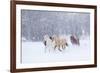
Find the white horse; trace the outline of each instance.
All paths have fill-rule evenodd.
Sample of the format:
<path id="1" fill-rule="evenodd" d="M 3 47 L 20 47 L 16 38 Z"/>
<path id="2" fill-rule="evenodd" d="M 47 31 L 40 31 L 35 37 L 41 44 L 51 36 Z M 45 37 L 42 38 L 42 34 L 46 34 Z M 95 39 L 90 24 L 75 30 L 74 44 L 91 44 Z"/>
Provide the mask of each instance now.
<path id="1" fill-rule="evenodd" d="M 52 39 L 52 37 L 50 37 L 47 35 L 45 35 L 44 38 L 45 52 L 47 52 L 48 49 L 49 52 L 53 50 L 55 43 Z"/>

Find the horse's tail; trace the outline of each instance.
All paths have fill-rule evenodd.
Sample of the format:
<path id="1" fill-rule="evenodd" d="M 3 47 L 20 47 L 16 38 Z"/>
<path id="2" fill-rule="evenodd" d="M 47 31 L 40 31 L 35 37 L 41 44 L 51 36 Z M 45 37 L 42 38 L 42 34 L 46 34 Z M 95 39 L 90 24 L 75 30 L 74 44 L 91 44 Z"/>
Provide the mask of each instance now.
<path id="1" fill-rule="evenodd" d="M 68 46 L 68 43 L 66 41 L 66 46 Z"/>

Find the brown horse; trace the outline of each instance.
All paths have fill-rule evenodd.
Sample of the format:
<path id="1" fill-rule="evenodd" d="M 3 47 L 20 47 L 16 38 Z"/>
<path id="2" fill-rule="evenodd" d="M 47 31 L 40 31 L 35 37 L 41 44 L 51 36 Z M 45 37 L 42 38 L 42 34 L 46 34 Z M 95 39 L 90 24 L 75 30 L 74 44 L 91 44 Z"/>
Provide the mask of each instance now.
<path id="1" fill-rule="evenodd" d="M 66 47 L 67 45 L 68 47 L 68 44 L 65 38 L 62 38 L 58 36 L 54 36 L 52 37 L 54 42 L 55 42 L 55 46 L 54 49 L 56 49 L 56 48 L 60 51 L 62 51 L 63 48 L 63 51 Z"/>
<path id="2" fill-rule="evenodd" d="M 71 35 L 70 37 L 71 43 L 76 45 L 80 45 L 79 38 L 74 35 Z"/>

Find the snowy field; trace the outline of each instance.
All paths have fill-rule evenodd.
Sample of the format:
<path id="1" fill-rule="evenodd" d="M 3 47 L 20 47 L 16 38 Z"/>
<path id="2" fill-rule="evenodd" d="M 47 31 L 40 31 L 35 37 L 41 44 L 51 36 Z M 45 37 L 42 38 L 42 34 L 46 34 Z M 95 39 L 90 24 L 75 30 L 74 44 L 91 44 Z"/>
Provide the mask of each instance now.
<path id="1" fill-rule="evenodd" d="M 57 50 L 55 52 L 53 49 L 49 52 L 50 51 L 45 52 L 45 47 L 43 43 L 44 42 L 33 42 L 23 41 L 22 44 L 22 62 L 23 64 L 27 63 L 25 64 L 30 63 L 45 63 L 60 62 L 75 61 L 86 61 L 90 59 L 90 54 L 91 56 L 90 52 L 91 54 L 90 50 L 91 52 L 90 45 L 90 41 L 89 37 L 88 37 L 84 39 L 80 39 L 80 46 L 76 45 L 72 45 L 69 40 L 68 42 L 69 46 L 67 47 L 66 48 L 66 49 L 61 52 Z"/>

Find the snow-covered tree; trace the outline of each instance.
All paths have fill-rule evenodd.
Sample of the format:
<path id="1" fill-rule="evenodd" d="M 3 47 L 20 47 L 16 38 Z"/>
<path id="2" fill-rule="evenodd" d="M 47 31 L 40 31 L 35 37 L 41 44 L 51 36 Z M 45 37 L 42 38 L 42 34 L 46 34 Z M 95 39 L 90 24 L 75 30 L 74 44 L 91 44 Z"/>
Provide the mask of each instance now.
<path id="1" fill-rule="evenodd" d="M 21 24 L 22 22 L 21 26 L 22 30 L 21 33 L 23 38 L 24 36 L 27 40 L 32 41 L 41 41 L 43 40 L 43 36 L 47 34 L 50 36 L 55 35 L 53 34 L 58 35 L 64 35 L 62 34 L 69 35 L 74 34 L 78 36 L 80 36 L 84 34 L 84 35 L 86 34 L 90 35 L 90 14 L 88 13 L 84 13 L 86 12 L 82 13 L 74 12 L 58 11 L 51 11 L 35 10 L 22 10 L 21 13 Z"/>

